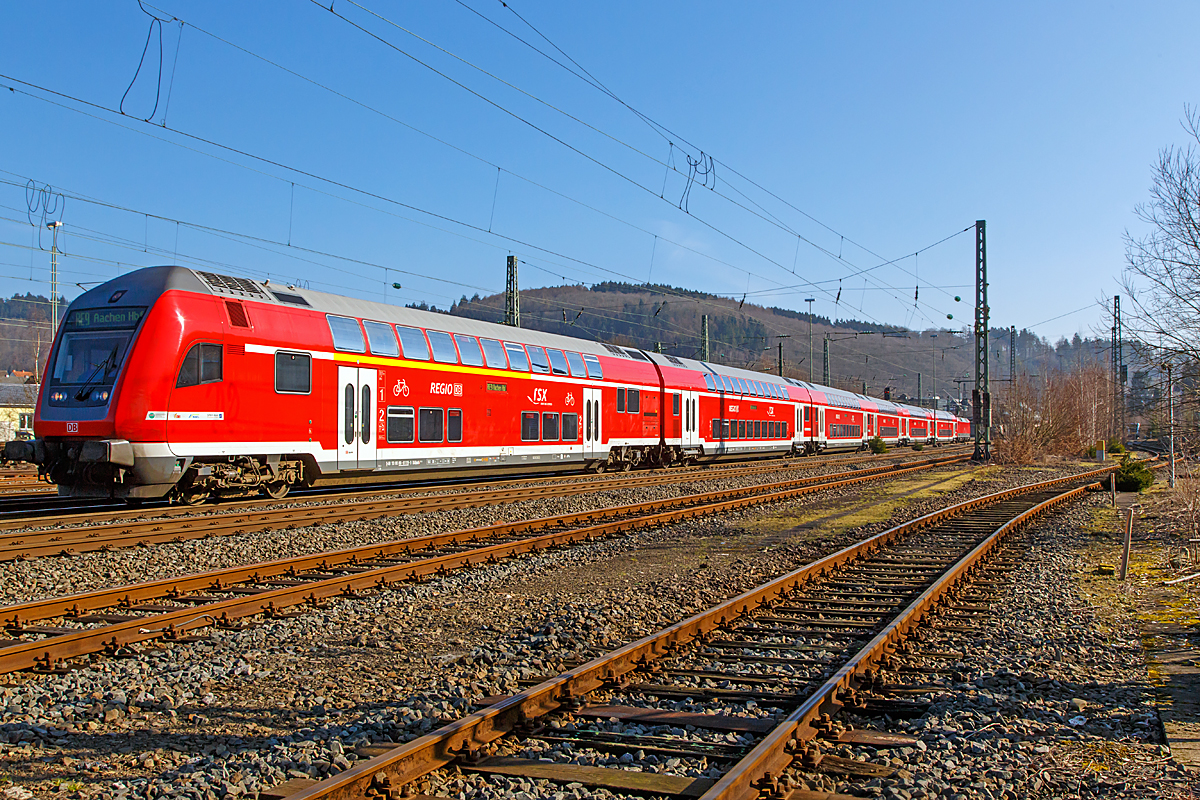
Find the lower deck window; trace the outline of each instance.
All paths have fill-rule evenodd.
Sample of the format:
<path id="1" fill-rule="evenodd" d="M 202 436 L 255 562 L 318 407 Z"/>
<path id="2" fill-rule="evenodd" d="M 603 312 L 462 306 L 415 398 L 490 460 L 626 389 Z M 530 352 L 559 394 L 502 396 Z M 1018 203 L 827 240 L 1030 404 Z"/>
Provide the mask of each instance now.
<path id="1" fill-rule="evenodd" d="M 387 443 L 410 443 L 414 441 L 414 426 L 415 415 L 413 407 L 389 407 L 387 411 L 386 426 Z"/>
<path id="2" fill-rule="evenodd" d="M 542 413 L 542 441 L 557 441 L 560 439 L 559 428 L 559 414 L 548 412 Z"/>
<path id="3" fill-rule="evenodd" d="M 899 428 L 895 426 L 880 426 L 878 430 L 881 437 L 889 438 L 898 437 L 899 435 Z"/>
<path id="4" fill-rule="evenodd" d="M 861 437 L 861 425 L 837 424 L 829 424 L 829 438 L 850 438 Z"/>
<path id="5" fill-rule="evenodd" d="M 572 413 L 565 413 L 561 415 L 561 436 L 563 441 L 576 442 L 579 437 L 579 431 L 578 414 Z"/>
<path id="6" fill-rule="evenodd" d="M 463 417 L 461 409 L 449 409 L 447 413 L 447 442 L 461 442 L 463 437 Z"/>
<path id="7" fill-rule="evenodd" d="M 445 416 L 443 408 L 420 408 L 418 420 L 418 438 L 421 443 L 442 443 L 444 436 L 444 421 Z"/>
<path id="8" fill-rule="evenodd" d="M 522 412 L 521 419 L 521 435 L 522 441 L 539 441 L 539 423 L 540 417 L 538 412 Z"/>

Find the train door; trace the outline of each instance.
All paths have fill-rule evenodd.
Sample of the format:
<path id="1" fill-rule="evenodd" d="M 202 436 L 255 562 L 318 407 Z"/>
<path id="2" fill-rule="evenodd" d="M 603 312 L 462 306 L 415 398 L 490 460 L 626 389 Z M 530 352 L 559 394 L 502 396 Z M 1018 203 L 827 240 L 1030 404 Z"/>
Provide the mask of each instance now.
<path id="1" fill-rule="evenodd" d="M 583 388 L 584 416 L 584 435 L 583 454 L 585 459 L 593 459 L 605 456 L 601 446 L 601 390 L 597 388 Z"/>
<path id="2" fill-rule="evenodd" d="M 372 369 L 338 366 L 338 469 L 374 469 L 377 465 L 376 456 L 375 415 L 377 383 L 377 371 Z"/>
<path id="3" fill-rule="evenodd" d="M 686 390 L 683 394 L 683 420 L 682 447 L 691 448 L 699 446 L 698 421 L 698 392 Z"/>

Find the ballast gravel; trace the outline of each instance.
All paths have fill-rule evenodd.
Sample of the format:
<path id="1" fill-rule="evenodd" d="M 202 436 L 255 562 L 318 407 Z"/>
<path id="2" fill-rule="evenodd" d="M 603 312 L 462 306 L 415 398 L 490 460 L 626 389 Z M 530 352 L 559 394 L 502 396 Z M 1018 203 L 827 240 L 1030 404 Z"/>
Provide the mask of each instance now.
<path id="1" fill-rule="evenodd" d="M 357 760 L 353 746 L 380 741 L 408 741 L 464 714 L 482 697 L 516 691 L 524 684 L 653 631 L 895 522 L 953 502 L 1077 470 L 991 470 L 941 496 L 912 502 L 894 520 L 866 525 L 837 537 L 790 543 L 785 536 L 745 536 L 744 523 L 821 503 L 833 511 L 859 497 L 854 487 L 522 558 L 368 596 L 332 601 L 323 611 L 289 619 L 266 620 L 240 631 L 213 631 L 208 641 L 151 648 L 127 659 L 103 659 L 63 676 L 15 675 L 0 690 L 0 768 L 41 789 L 58 778 L 61 792 L 120 798 L 183 797 L 220 800 L 249 796 L 293 777 L 321 777 L 347 768 Z M 464 797 L 493 797 L 521 791 L 525 781 L 465 776 Z M 662 764 L 673 775 L 677 767 L 707 772 L 712 764 Z M 612 796 L 604 792 L 575 788 L 561 796 Z M 546 516 L 553 501 L 539 501 L 533 516 Z M 183 544 L 213 546 L 225 539 Z M 78 559 L 56 561 L 78 569 Z M 292 546 L 282 534 L 276 546 Z"/>

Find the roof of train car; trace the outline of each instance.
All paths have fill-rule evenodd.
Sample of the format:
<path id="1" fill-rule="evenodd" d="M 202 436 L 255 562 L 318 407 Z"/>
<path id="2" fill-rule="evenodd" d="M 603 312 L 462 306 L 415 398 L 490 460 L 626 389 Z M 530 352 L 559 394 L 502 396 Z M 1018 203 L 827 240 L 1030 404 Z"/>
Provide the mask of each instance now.
<path id="1" fill-rule="evenodd" d="M 149 283 L 159 285 L 161 292 L 172 288 L 190 291 L 206 291 L 213 295 L 364 319 L 545 346 L 682 368 L 785 386 L 789 384 L 798 388 L 823 394 L 834 405 L 860 409 L 864 400 L 887 409 L 922 413 L 926 410 L 796 379 L 683 357 L 652 353 L 638 349 L 506 325 L 337 295 L 297 286 L 230 276 L 178 266 L 147 267 L 119 277 L 125 282 L 145 272 Z M 107 283 L 80 296 L 77 301 L 93 294 L 104 294 Z"/>

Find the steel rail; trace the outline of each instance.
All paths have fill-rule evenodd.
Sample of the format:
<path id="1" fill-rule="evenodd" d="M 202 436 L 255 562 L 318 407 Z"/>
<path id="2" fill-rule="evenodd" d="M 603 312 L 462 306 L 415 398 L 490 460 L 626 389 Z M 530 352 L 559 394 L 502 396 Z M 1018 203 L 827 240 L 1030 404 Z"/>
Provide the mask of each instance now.
<path id="1" fill-rule="evenodd" d="M 152 600 L 186 601 L 187 591 L 229 593 L 237 583 L 269 583 L 272 578 L 285 578 L 298 584 L 254 593 L 247 596 L 217 599 L 202 605 L 141 617 L 99 627 L 62 632 L 45 639 L 21 641 L 0 647 L 0 674 L 39 667 L 49 669 L 62 660 L 98 652 L 115 652 L 128 645 L 160 638 L 176 638 L 190 631 L 243 617 L 279 613 L 283 608 L 301 604 L 315 605 L 319 600 L 445 573 L 452 569 L 498 560 L 551 547 L 789 498 L 812 492 L 886 478 L 966 460 L 964 455 L 935 458 L 916 465 L 894 467 L 889 465 L 826 476 L 815 476 L 778 483 L 714 492 L 449 533 L 268 562 L 0 608 L 0 618 L 7 629 L 18 634 L 29 622 L 75 616 L 107 608 L 128 608 Z M 304 581 L 303 570 L 335 571 L 360 564 L 359 555 L 374 560 L 436 546 L 564 526 L 594 523 L 583 527 L 472 548 L 464 551 L 358 571 L 351 574 Z"/>
<path id="2" fill-rule="evenodd" d="M 999 492 L 950 506 L 894 527 L 741 594 L 700 613 L 496 703 L 290 795 L 287 800 L 349 800 L 373 794 L 385 796 L 440 767 L 444 767 L 511 732 L 525 722 L 582 699 L 586 695 L 689 644 L 700 641 L 719 628 L 801 588 L 805 584 L 862 557 L 867 556 L 916 531 L 985 506 L 1025 494 L 1092 479 L 1117 469 L 1113 466 Z M 796 725 L 786 734 L 777 731 L 770 735 L 771 747 L 751 752 L 758 755 L 731 779 L 734 787 L 755 786 L 769 771 L 793 757 L 788 751 Z M 1087 485 L 1072 492 L 1086 491 Z"/>

